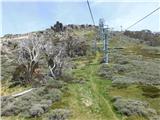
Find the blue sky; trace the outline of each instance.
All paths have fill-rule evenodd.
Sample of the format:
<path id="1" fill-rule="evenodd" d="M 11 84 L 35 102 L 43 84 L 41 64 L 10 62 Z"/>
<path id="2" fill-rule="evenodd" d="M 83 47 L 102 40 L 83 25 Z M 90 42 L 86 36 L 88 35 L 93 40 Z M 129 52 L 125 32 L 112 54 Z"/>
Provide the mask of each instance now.
<path id="1" fill-rule="evenodd" d="M 82 0 L 82 1 L 77 0 L 76 2 L 66 1 L 61 2 L 55 1 L 33 1 L 3 1 L 1 5 L 1 15 L 2 31 L 1 36 L 8 33 L 12 34 L 16 34 L 30 32 L 39 30 L 43 30 L 49 27 L 54 24 L 57 20 L 60 21 L 65 24 L 92 24 L 91 18 L 88 9 L 86 2 L 86 1 Z M 120 26 L 122 25 L 124 29 L 143 17 L 147 14 L 160 6 L 159 2 L 132 2 L 127 1 L 123 2 L 117 2 L 119 1 L 110 2 L 106 2 L 102 1 L 90 0 L 91 8 L 92 9 L 96 24 L 98 24 L 98 22 L 99 18 L 103 18 L 107 21 L 106 22 L 110 27 L 114 27 L 115 30 L 120 30 Z M 129 30 L 134 30 L 149 29 L 153 31 L 160 31 L 160 11 L 157 11 L 149 17 L 142 21 L 132 28 Z"/>

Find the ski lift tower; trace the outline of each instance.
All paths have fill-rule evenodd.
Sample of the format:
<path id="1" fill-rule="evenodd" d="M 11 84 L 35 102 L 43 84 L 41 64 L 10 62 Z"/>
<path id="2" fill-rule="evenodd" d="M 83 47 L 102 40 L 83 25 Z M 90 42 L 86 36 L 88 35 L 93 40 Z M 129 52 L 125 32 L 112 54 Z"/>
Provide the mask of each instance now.
<path id="1" fill-rule="evenodd" d="M 109 29 L 107 25 L 107 28 L 104 28 L 105 25 L 103 24 L 105 23 L 104 19 L 100 18 L 102 19 L 99 19 L 99 25 L 100 37 L 103 42 L 103 49 L 104 57 L 104 61 L 107 65 L 108 63 L 108 34 L 109 36 L 108 32 L 109 34 Z"/>

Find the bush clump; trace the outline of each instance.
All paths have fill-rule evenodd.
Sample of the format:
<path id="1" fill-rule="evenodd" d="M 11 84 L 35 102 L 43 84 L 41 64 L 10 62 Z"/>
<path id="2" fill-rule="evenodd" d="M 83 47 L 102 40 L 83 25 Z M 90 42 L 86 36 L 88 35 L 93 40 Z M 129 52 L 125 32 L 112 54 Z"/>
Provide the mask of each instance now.
<path id="1" fill-rule="evenodd" d="M 59 89 L 53 88 L 44 87 L 40 87 L 33 90 L 32 91 L 21 96 L 16 97 L 11 97 L 3 98 L 1 102 L 2 106 L 1 105 L 2 109 L 1 115 L 4 116 L 18 115 L 19 114 L 23 117 L 38 117 L 42 115 L 44 113 L 48 111 L 48 110 L 54 102 L 59 101 L 61 99 L 62 93 Z"/>
<path id="2" fill-rule="evenodd" d="M 137 100 L 125 99 L 123 99 L 119 97 L 120 98 L 116 98 L 113 105 L 114 105 L 115 108 L 118 112 L 127 116 L 138 115 L 138 116 L 142 116 L 148 119 L 153 116 L 157 115 L 157 112 L 153 109 L 149 108 L 149 107 L 148 103 Z"/>
<path id="3" fill-rule="evenodd" d="M 48 88 L 55 88 L 59 89 L 63 87 L 65 84 L 63 81 L 57 80 L 53 80 L 51 79 L 47 81 L 46 86 Z"/>
<path id="4" fill-rule="evenodd" d="M 98 74 L 103 77 L 104 77 L 109 80 L 112 80 L 114 72 L 115 72 L 112 68 L 112 66 L 104 64 L 101 65 L 103 66 L 101 66 L 99 71 Z"/>
<path id="5" fill-rule="evenodd" d="M 141 86 L 141 88 L 143 92 L 142 94 L 147 97 L 154 98 L 160 97 L 160 89 L 154 86 L 149 85 L 147 86 Z"/>
<path id="6" fill-rule="evenodd" d="M 52 111 L 53 112 L 48 115 L 48 120 L 67 120 L 69 117 L 71 113 L 69 110 L 65 109 L 54 109 L 56 110 Z"/>

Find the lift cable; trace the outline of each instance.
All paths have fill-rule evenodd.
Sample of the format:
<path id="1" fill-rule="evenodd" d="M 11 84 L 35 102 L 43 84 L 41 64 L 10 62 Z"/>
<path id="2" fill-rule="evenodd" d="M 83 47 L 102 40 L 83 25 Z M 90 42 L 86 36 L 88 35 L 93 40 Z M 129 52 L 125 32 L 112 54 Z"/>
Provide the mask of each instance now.
<path id="1" fill-rule="evenodd" d="M 160 7 L 159 7 L 144 17 L 133 24 L 126 29 L 127 30 L 134 26 L 135 25 L 149 16 L 155 12 L 160 9 Z"/>
<path id="2" fill-rule="evenodd" d="M 94 19 L 90 5 L 89 1 L 87 0 L 87 3 L 90 13 L 93 24 L 95 25 L 95 23 Z"/>

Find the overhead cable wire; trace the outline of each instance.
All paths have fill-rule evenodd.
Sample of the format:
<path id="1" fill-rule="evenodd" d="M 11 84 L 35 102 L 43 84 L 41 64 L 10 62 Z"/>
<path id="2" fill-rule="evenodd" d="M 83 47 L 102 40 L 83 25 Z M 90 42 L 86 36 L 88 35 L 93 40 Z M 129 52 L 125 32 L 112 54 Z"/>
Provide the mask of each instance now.
<path id="1" fill-rule="evenodd" d="M 153 11 L 145 16 L 141 19 L 136 22 L 127 28 L 128 29 L 129 29 L 135 25 L 143 20 L 155 12 L 160 9 L 160 7 L 159 7 Z"/>
<path id="2" fill-rule="evenodd" d="M 95 22 L 94 19 L 90 5 L 89 1 L 87 0 L 87 3 L 91 17 L 93 23 L 95 26 Z"/>

